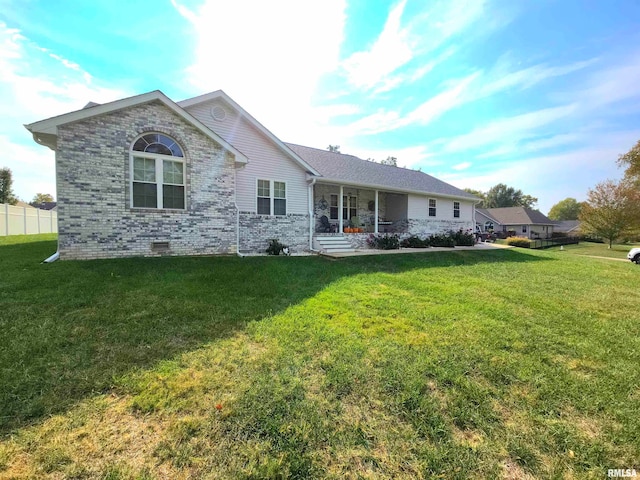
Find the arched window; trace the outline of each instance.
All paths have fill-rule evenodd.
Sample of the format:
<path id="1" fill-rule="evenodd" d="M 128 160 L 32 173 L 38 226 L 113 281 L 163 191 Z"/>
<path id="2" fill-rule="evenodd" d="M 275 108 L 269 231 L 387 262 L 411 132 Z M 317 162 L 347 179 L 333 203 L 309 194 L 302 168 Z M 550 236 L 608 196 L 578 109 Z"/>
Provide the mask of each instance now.
<path id="1" fill-rule="evenodd" d="M 185 163 L 182 149 L 176 141 L 165 135 L 157 133 L 149 133 L 143 135 L 134 142 L 131 153 L 131 207 L 138 208 L 185 209 Z"/>

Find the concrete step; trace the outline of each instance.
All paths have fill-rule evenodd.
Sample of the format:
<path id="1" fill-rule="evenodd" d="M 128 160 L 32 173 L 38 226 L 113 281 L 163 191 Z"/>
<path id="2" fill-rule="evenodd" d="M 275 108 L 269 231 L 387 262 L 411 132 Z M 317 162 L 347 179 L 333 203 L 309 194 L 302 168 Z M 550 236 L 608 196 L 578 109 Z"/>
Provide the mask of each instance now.
<path id="1" fill-rule="evenodd" d="M 355 249 L 351 245 L 349 241 L 342 236 L 320 236 L 315 238 L 319 246 L 321 251 L 328 253 L 340 253 L 355 252 Z"/>

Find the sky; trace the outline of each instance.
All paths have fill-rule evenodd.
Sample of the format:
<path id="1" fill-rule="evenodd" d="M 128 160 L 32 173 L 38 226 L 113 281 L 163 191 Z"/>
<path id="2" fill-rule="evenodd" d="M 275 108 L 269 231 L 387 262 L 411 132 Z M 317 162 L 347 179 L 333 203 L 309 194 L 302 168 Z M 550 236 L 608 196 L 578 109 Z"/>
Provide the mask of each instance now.
<path id="1" fill-rule="evenodd" d="M 102 103 L 158 89 L 176 101 L 222 89 L 281 140 L 319 148 L 340 144 L 340 152 L 378 160 L 394 156 L 400 166 L 421 170 L 458 187 L 485 191 L 500 182 L 538 198 L 538 208 L 544 213 L 566 196 L 584 200 L 589 189 L 605 179 L 623 176 L 615 161 L 640 139 L 640 2 L 633 0 L 432 0 L 271 0 L 141 0 L 126 3 L 102 0 L 0 0 L 0 147 L 4 153 L 0 166 L 12 169 L 15 195 L 29 202 L 36 193 L 55 193 L 55 164 L 53 151 L 35 143 L 23 125 L 81 108 L 89 101 Z"/>

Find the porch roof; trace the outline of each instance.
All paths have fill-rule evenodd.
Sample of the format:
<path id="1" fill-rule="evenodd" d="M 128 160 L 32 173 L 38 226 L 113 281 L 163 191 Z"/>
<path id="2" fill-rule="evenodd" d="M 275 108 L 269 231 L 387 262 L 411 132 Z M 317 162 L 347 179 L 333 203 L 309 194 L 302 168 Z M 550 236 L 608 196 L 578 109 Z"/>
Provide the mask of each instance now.
<path id="1" fill-rule="evenodd" d="M 287 143 L 287 146 L 317 170 L 326 179 L 354 185 L 367 186 L 371 188 L 384 188 L 407 192 L 412 192 L 447 196 L 472 200 L 480 200 L 479 198 L 425 173 L 400 167 L 384 165 L 374 162 L 361 159 L 355 156 Z"/>

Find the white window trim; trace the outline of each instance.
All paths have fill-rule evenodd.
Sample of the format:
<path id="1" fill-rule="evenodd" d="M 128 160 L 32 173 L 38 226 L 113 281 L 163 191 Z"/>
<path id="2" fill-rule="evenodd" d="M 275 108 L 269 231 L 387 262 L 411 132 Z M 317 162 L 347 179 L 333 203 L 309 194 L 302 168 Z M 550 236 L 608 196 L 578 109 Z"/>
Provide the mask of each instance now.
<path id="1" fill-rule="evenodd" d="M 339 211 L 340 209 L 339 194 L 330 193 L 329 196 L 330 196 L 329 211 L 329 219 L 332 220 L 336 220 L 336 221 L 340 219 L 340 213 Z M 331 208 L 336 208 L 337 212 L 335 219 L 331 217 Z M 335 207 L 332 204 L 332 198 L 335 197 L 336 199 L 336 203 Z"/>
<path id="2" fill-rule="evenodd" d="M 255 210 L 256 214 L 261 215 L 275 216 L 282 217 L 287 215 L 289 202 L 288 201 L 288 191 L 287 182 L 283 180 L 263 178 L 256 178 L 255 187 Z M 268 181 L 270 187 L 269 191 L 270 205 L 270 214 L 262 214 L 258 213 L 258 181 Z M 282 183 L 285 185 L 285 194 L 284 198 L 279 197 L 276 199 L 285 199 L 285 213 L 281 215 L 276 215 L 274 207 L 275 207 L 275 182 Z M 259 197 L 262 198 L 268 198 L 266 197 Z"/>
<path id="3" fill-rule="evenodd" d="M 130 207 L 133 209 L 173 210 L 178 211 L 184 211 L 187 209 L 186 194 L 187 189 L 186 184 L 186 163 L 184 157 L 171 156 L 159 154 L 154 154 L 130 150 Z M 157 185 L 156 193 L 157 195 L 157 207 L 140 207 L 134 206 L 133 183 L 147 183 Z M 151 159 L 155 160 L 156 182 L 134 181 L 134 157 Z M 184 209 L 172 208 L 163 208 L 163 185 L 171 185 L 184 187 Z M 171 161 L 182 164 L 184 184 L 163 183 L 163 160 Z"/>
<path id="4" fill-rule="evenodd" d="M 348 222 L 352 219 L 349 216 L 350 210 L 355 210 L 356 214 L 355 216 L 358 216 L 358 195 L 354 194 L 344 193 L 343 196 L 347 198 L 346 204 L 343 197 L 343 207 L 342 212 L 343 220 L 346 220 Z M 355 206 L 352 206 L 351 199 L 355 199 Z M 344 218 L 345 209 L 348 218 Z"/>
<path id="5" fill-rule="evenodd" d="M 437 199 L 435 198 L 428 198 L 427 207 L 427 216 L 430 218 L 436 218 L 437 216 Z M 435 215 L 430 215 L 430 208 L 434 208 L 435 210 Z M 435 203 L 435 205 L 434 207 L 430 207 L 430 202 L 432 199 Z"/>
<path id="6" fill-rule="evenodd" d="M 460 218 L 461 218 L 461 205 L 459 201 L 453 201 L 453 218 Z M 456 217 L 455 213 L 457 209 L 458 215 L 457 217 Z M 458 208 L 456 209 L 456 204 L 458 204 Z"/>

